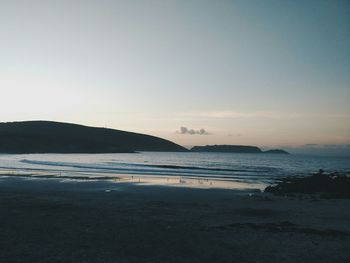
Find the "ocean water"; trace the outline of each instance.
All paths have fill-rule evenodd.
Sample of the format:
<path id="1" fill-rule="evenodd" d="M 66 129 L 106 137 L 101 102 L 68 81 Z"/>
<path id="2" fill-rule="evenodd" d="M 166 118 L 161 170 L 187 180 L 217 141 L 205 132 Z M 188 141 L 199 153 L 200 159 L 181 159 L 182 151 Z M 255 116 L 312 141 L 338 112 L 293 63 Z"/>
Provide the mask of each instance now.
<path id="1" fill-rule="evenodd" d="M 134 154 L 22 154 L 18 155 L 0 154 L 0 174 L 7 174 L 33 176 L 61 177 L 66 180 L 90 177 L 96 180 L 110 178 L 120 178 L 137 180 L 151 178 L 165 179 L 170 180 L 175 179 L 182 184 L 197 182 L 208 186 L 217 185 L 218 181 L 222 187 L 231 183 L 240 183 L 246 186 L 265 186 L 276 181 L 281 178 L 287 176 L 307 175 L 322 169 L 328 172 L 350 172 L 350 158 L 344 157 L 328 157 L 300 155 L 256 154 L 216 153 L 176 153 L 143 152 Z"/>

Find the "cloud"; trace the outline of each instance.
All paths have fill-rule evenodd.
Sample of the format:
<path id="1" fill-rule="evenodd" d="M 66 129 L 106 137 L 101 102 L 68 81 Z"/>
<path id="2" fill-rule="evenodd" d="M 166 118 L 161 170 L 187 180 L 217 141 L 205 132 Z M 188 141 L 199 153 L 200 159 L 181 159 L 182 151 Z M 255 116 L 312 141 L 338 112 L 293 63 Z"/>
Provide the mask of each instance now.
<path id="1" fill-rule="evenodd" d="M 308 144 L 304 145 L 298 146 L 291 147 L 293 146 L 288 147 L 288 146 L 284 147 L 282 147 L 291 153 L 300 154 L 307 154 L 325 156 L 343 156 L 350 157 L 350 150 L 349 145 L 345 144 L 346 145 L 340 144 Z"/>
<path id="2" fill-rule="evenodd" d="M 305 148 L 312 148 L 316 149 L 314 148 L 320 149 L 324 148 L 333 149 L 343 149 L 349 147 L 349 145 L 337 144 L 305 144 L 300 147 Z"/>
<path id="3" fill-rule="evenodd" d="M 319 144 L 308 143 L 310 144 L 306 144 L 301 147 L 318 147 L 322 146 Z"/>
<path id="4" fill-rule="evenodd" d="M 323 146 L 326 148 L 337 148 L 341 146 L 334 144 L 333 144 L 327 144 Z M 343 147 L 345 147 L 344 145 Z"/>
<path id="5" fill-rule="evenodd" d="M 210 133 L 206 131 L 206 130 L 202 128 L 198 130 L 190 129 L 186 127 L 181 126 L 179 131 L 177 131 L 178 134 L 182 134 L 195 135 L 210 135 Z"/>
<path id="6" fill-rule="evenodd" d="M 191 112 L 183 113 L 180 115 L 187 117 L 201 118 L 216 119 L 232 119 L 253 118 L 262 118 L 266 119 L 287 118 L 293 118 L 297 115 L 293 114 L 279 114 L 272 112 L 248 112 L 226 111 L 212 111 L 210 112 Z"/>
<path id="7" fill-rule="evenodd" d="M 186 112 L 178 113 L 177 116 L 181 117 L 199 119 L 197 118 L 208 119 L 277 119 L 275 120 L 284 119 L 289 119 L 294 120 L 292 119 L 309 118 L 318 118 L 320 117 L 325 118 L 350 119 L 350 114 L 332 114 L 316 113 L 294 112 L 287 112 L 265 111 L 251 111 L 247 112 L 243 111 L 232 111 L 215 111 L 193 112 Z"/>
<path id="8" fill-rule="evenodd" d="M 233 134 L 231 133 L 226 136 L 231 137 L 236 136 L 239 137 L 243 135 L 239 133 Z"/>

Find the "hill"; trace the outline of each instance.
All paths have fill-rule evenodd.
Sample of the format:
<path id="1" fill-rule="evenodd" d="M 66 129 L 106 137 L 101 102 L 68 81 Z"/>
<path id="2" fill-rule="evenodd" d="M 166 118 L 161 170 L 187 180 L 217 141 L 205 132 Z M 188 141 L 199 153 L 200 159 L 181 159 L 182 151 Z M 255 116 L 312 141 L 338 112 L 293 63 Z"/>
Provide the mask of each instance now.
<path id="1" fill-rule="evenodd" d="M 113 153 L 143 151 L 188 151 L 187 149 L 170 141 L 158 137 L 142 134 L 112 129 L 91 127 L 75 124 L 45 121 L 26 121 L 24 122 L 16 122 L 0 123 L 0 153 Z"/>

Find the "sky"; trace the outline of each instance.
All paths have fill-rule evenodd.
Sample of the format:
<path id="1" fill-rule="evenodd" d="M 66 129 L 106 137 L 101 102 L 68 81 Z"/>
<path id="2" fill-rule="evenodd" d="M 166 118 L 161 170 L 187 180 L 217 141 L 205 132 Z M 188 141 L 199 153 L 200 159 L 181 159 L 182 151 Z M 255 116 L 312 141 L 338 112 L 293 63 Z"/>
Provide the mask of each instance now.
<path id="1" fill-rule="evenodd" d="M 100 0 L 41 0 L 0 0 L 0 121 L 52 120 L 119 129 L 150 134 L 171 140 L 182 145 L 233 144 L 246 144 L 264 147 L 315 148 L 350 148 L 350 1 L 277 0 L 255 1 L 157 0 L 128 0 L 124 1 Z"/>

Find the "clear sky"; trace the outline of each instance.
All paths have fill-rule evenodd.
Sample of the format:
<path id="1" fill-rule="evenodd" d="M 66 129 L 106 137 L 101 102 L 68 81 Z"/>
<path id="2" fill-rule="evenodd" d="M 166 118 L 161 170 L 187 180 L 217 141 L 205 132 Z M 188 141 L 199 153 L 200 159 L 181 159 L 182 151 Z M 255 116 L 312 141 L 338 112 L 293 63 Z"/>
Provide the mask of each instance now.
<path id="1" fill-rule="evenodd" d="M 341 145 L 348 148 L 350 138 L 350 1 L 294 0 L 258 1 L 154 0 L 126 1 L 98 0 L 51 0 L 0 0 L 0 121 L 29 120 L 43 119 L 78 123 L 95 126 L 101 126 L 151 134 L 172 140 L 183 145 L 222 144 L 247 144 L 263 146 Z"/>

